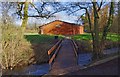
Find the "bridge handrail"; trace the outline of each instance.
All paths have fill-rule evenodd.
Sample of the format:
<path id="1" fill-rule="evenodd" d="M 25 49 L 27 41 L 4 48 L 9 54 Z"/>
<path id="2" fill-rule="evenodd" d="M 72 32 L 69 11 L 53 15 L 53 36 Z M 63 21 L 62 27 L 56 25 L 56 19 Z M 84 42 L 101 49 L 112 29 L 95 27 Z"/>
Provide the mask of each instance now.
<path id="1" fill-rule="evenodd" d="M 52 63 L 54 60 L 61 46 L 61 44 L 60 44 L 62 41 L 62 39 L 60 40 L 49 50 L 48 51 L 49 60 L 50 70 L 51 70 Z M 54 54 L 51 54 L 52 53 Z"/>
<path id="2" fill-rule="evenodd" d="M 48 50 L 48 55 L 49 55 L 55 50 L 62 40 L 60 39 L 52 48 Z"/>
<path id="3" fill-rule="evenodd" d="M 57 48 L 52 57 L 50 58 L 49 63 L 50 65 L 52 63 L 56 56 L 61 46 L 61 43 Z"/>
<path id="4" fill-rule="evenodd" d="M 72 40 L 72 43 L 74 47 L 73 46 L 75 53 L 76 57 L 78 57 L 78 53 L 77 50 L 78 52 L 78 47 L 74 40 Z"/>

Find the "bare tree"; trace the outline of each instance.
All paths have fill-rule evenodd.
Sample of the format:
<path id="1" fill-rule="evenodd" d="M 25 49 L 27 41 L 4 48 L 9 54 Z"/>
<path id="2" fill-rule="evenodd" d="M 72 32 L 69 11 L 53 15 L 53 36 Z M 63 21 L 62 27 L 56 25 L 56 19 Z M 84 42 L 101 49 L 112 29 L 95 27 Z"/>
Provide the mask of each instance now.
<path id="1" fill-rule="evenodd" d="M 47 19 L 51 17 L 53 17 L 54 14 L 62 11 L 66 9 L 64 8 L 60 9 L 53 6 L 59 5 L 58 4 L 60 3 L 52 2 L 44 2 L 37 4 L 39 7 L 36 7 L 36 5 L 30 2 L 28 2 L 27 0 L 24 2 L 18 2 L 18 9 L 17 13 L 20 17 L 21 19 L 22 17 L 22 25 L 21 26 L 24 33 L 24 31 L 27 25 L 28 19 L 28 17 L 32 17 L 39 18 L 37 17 L 43 18 L 47 18 Z M 38 14 L 36 15 L 29 15 L 28 11 L 29 12 L 30 12 L 29 8 L 30 8 L 31 5 L 31 8 L 34 8 Z M 45 8 L 48 6 L 54 7 L 55 8 L 51 11 L 49 11 Z M 22 13 L 23 10 L 23 15 Z"/>
<path id="2" fill-rule="evenodd" d="M 110 7 L 111 5 L 109 13 L 108 21 L 105 21 L 109 24 L 106 24 L 106 25 L 103 30 L 104 30 L 102 37 L 102 38 L 101 40 L 100 35 L 99 26 L 100 28 L 99 22 L 100 18 L 99 20 L 99 13 L 102 7 L 103 3 L 104 2 L 100 2 L 99 5 L 97 2 L 87 3 L 82 3 L 76 2 L 78 3 L 72 3 L 68 6 L 72 7 L 67 11 L 70 11 L 69 15 L 70 14 L 72 14 L 82 9 L 84 9 L 86 12 L 86 14 L 88 18 L 89 27 L 91 35 L 92 35 L 93 47 L 93 59 L 96 59 L 102 56 L 102 50 L 103 48 L 101 47 L 105 45 L 103 45 L 104 43 L 103 39 L 104 37 L 104 41 L 107 36 L 107 31 L 108 33 L 110 26 L 111 28 L 111 24 L 113 19 L 113 15 L 114 11 L 113 12 L 114 5 L 113 7 L 113 2 L 111 2 Z M 91 5 L 92 8 L 90 9 L 93 9 L 93 14 L 94 24 L 92 24 L 92 20 L 90 15 L 92 14 L 89 12 L 90 8 Z"/>
<path id="3" fill-rule="evenodd" d="M 114 2 L 111 2 L 110 6 L 109 15 L 108 21 L 106 25 L 103 30 L 101 42 L 101 48 L 99 49 L 103 50 L 105 39 L 106 41 L 106 38 L 111 26 L 112 26 L 114 14 Z"/>

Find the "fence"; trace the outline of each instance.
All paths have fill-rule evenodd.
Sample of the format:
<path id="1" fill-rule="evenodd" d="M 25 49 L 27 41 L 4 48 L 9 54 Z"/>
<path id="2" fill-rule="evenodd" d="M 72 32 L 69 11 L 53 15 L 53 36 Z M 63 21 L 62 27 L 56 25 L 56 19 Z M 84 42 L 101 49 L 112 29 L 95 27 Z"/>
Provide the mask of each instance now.
<path id="1" fill-rule="evenodd" d="M 49 50 L 48 51 L 49 61 L 50 69 L 51 71 L 51 67 L 54 60 L 61 46 L 61 44 L 62 40 L 60 40 Z"/>

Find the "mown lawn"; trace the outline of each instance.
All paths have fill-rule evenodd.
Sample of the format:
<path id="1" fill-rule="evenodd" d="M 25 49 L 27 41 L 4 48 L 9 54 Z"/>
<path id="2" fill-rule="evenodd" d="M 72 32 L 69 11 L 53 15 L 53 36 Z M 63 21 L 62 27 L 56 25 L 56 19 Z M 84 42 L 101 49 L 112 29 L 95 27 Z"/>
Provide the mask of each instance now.
<path id="1" fill-rule="evenodd" d="M 36 35 L 30 34 L 32 35 L 25 35 L 25 38 L 32 43 L 43 43 L 48 42 L 48 43 L 55 38 L 54 37 L 54 36 L 43 35 L 35 34 Z"/>
<path id="2" fill-rule="evenodd" d="M 73 39 L 78 40 L 92 40 L 91 34 L 89 33 L 84 33 L 86 34 L 75 35 L 74 34 Z M 117 41 L 120 39 L 120 35 L 119 37 L 118 34 L 109 33 L 107 36 L 107 40 L 114 41 L 116 42 Z"/>
<path id="3" fill-rule="evenodd" d="M 35 33 L 27 33 L 26 35 L 25 33 L 25 38 L 32 43 L 50 43 L 53 39 L 54 41 L 54 36 L 56 35 L 42 35 Z M 62 38 L 62 36 L 58 36 L 58 39 Z"/>

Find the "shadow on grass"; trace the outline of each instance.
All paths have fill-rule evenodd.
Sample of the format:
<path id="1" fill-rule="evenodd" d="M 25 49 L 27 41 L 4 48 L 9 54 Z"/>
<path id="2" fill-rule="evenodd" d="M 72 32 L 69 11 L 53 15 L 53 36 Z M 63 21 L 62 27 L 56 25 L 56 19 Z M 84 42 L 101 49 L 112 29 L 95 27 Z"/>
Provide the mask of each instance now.
<path id="1" fill-rule="evenodd" d="M 58 40 L 59 39 L 54 39 L 54 36 L 44 35 L 25 35 L 25 38 L 31 43 L 32 47 L 35 57 L 34 56 L 36 64 L 39 64 L 48 63 L 49 60 L 48 51 Z"/>

